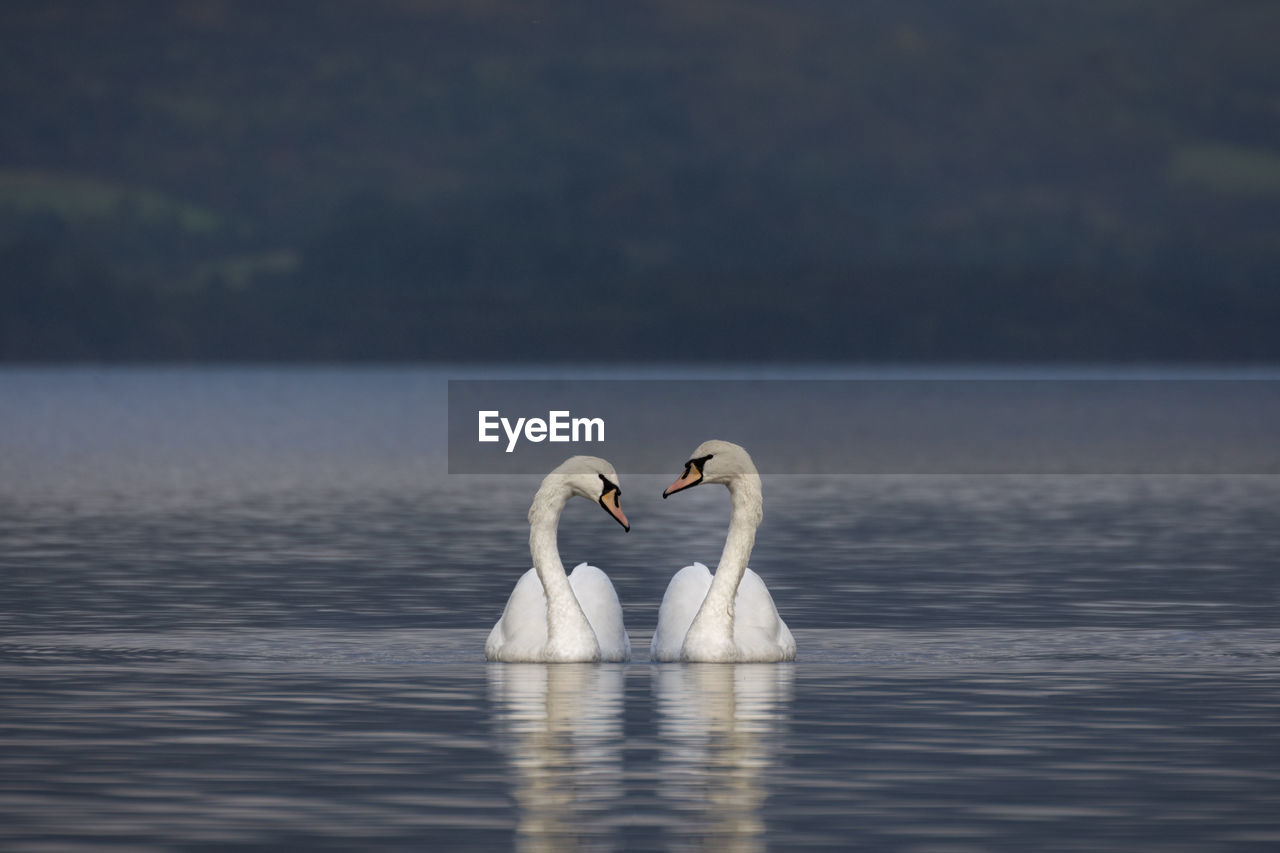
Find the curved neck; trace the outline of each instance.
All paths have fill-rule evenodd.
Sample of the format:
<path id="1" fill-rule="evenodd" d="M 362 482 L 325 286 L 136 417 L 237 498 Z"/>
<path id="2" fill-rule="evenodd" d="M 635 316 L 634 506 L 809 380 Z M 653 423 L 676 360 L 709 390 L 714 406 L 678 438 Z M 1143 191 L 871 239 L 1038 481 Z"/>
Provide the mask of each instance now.
<path id="1" fill-rule="evenodd" d="M 572 495 L 568 487 L 546 484 L 539 490 L 529 511 L 530 533 L 530 549 L 535 569 L 546 595 L 547 613 L 547 656 L 581 654 L 581 646 L 588 645 L 598 651 L 598 644 L 589 622 L 571 587 L 558 552 L 557 533 L 561 512 Z"/>
<path id="2" fill-rule="evenodd" d="M 686 644 L 692 637 L 696 643 L 711 642 L 733 644 L 734 603 L 740 583 L 746 571 L 754 542 L 756 530 L 762 518 L 762 496 L 759 476 L 754 473 L 733 478 L 728 485 L 731 497 L 732 510 L 728 533 L 719 563 L 707 594 L 686 635 Z"/>

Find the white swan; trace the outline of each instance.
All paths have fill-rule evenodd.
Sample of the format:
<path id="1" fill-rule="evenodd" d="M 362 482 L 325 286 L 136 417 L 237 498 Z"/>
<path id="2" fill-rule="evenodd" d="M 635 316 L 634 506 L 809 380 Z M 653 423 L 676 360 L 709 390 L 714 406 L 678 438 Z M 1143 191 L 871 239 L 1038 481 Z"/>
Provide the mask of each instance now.
<path id="1" fill-rule="evenodd" d="M 583 562 L 567 577 L 555 543 L 560 513 L 573 495 L 596 501 L 629 532 L 629 524 L 621 508 L 617 474 L 609 463 L 597 457 L 575 456 L 563 463 L 545 477 L 529 509 L 530 545 L 534 566 L 521 577 L 510 596 L 503 613 L 486 640 L 486 660 L 512 662 L 571 662 L 624 661 L 630 659 L 630 646 L 617 593 L 604 571 Z"/>
<path id="2" fill-rule="evenodd" d="M 727 539 L 714 577 L 700 562 L 684 568 L 673 577 L 664 595 L 650 649 L 651 659 L 659 661 L 720 662 L 767 662 L 795 660 L 795 640 L 780 616 L 763 580 L 746 566 L 762 516 L 761 480 L 748 453 L 742 447 L 726 441 L 712 440 L 698 446 L 677 480 L 663 492 L 663 498 L 702 483 L 722 483 L 728 487 L 733 507 Z"/>

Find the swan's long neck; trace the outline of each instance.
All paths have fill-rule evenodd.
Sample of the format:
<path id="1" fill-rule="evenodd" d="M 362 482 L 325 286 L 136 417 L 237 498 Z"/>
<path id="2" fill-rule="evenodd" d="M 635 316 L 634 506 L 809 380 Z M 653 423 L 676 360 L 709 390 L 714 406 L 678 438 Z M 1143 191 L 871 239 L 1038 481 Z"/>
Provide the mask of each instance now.
<path id="1" fill-rule="evenodd" d="M 757 528 L 762 518 L 762 495 L 759 475 L 753 473 L 733 478 L 728 485 L 731 497 L 732 510 L 728 533 L 719 563 L 707 594 L 686 635 L 685 648 L 695 645 L 699 648 L 720 647 L 727 651 L 733 648 L 734 618 L 734 605 L 739 585 L 747 569 Z"/>
<path id="2" fill-rule="evenodd" d="M 541 582 L 547 601 L 547 656 L 549 660 L 564 659 L 580 659 L 589 654 L 599 655 L 599 647 L 593 630 L 571 587 L 558 552 L 557 533 L 560 514 L 573 493 L 566 487 L 544 484 L 535 497 L 529 513 L 530 529 L 530 548 L 535 570 Z"/>

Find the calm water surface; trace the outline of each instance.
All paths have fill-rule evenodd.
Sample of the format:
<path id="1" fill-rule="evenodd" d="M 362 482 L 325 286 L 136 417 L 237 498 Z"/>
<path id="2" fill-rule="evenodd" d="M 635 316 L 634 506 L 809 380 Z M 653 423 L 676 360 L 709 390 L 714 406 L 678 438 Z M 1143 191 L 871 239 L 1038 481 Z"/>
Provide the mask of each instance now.
<path id="1" fill-rule="evenodd" d="M 692 559 L 715 563 L 729 514 L 723 490 L 697 490 L 662 502 L 663 478 L 622 472 L 630 536 L 584 500 L 568 507 L 560 547 L 569 565 L 586 558 L 608 570 L 620 592 L 639 659 L 627 665 L 486 665 L 482 640 L 528 560 L 524 514 L 537 479 L 444 475 L 444 381 L 454 373 L 432 370 L 58 370 L 0 370 L 0 849 L 151 849 L 291 845 L 306 848 L 525 849 L 1276 850 L 1280 837 L 1280 476 L 926 476 L 766 477 L 766 516 L 752 561 L 798 636 L 801 657 L 791 665 L 649 665 L 643 652 L 667 578 Z M 690 447 L 672 447 L 674 475 Z"/>

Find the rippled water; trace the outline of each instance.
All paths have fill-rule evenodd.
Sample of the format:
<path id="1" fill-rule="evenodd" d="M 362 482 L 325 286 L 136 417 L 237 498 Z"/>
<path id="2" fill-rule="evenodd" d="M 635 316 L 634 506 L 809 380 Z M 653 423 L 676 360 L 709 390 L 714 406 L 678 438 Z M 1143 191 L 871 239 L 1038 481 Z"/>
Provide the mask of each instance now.
<path id="1" fill-rule="evenodd" d="M 371 844 L 539 849 L 754 849 L 814 846 L 916 849 L 1221 849 L 1280 841 L 1276 818 L 1280 630 L 799 630 L 802 658 L 794 665 L 485 665 L 479 652 L 485 632 L 467 629 L 344 631 L 242 629 L 230 635 L 188 631 L 12 637 L 0 644 L 4 688 L 1 837 L 10 849 L 116 842 L 134 848 L 233 843 L 339 848 Z"/>
<path id="2" fill-rule="evenodd" d="M 799 639 L 800 658 L 791 665 L 651 665 L 643 655 L 666 579 L 688 561 L 715 562 L 729 513 L 723 493 L 708 488 L 662 502 L 660 477 L 623 475 L 630 536 L 583 500 L 566 510 L 560 545 L 568 563 L 587 558 L 609 571 L 619 589 L 639 659 L 627 665 L 486 665 L 482 639 L 528 559 L 524 513 L 537 479 L 443 475 L 441 370 L 0 370 L 0 848 L 19 850 L 291 845 L 299 848 L 560 849 L 1260 850 L 1280 847 L 1280 478 L 1273 476 L 894 476 L 766 478 L 766 518 L 753 559 Z M 673 476 L 690 448 L 674 448 Z"/>

